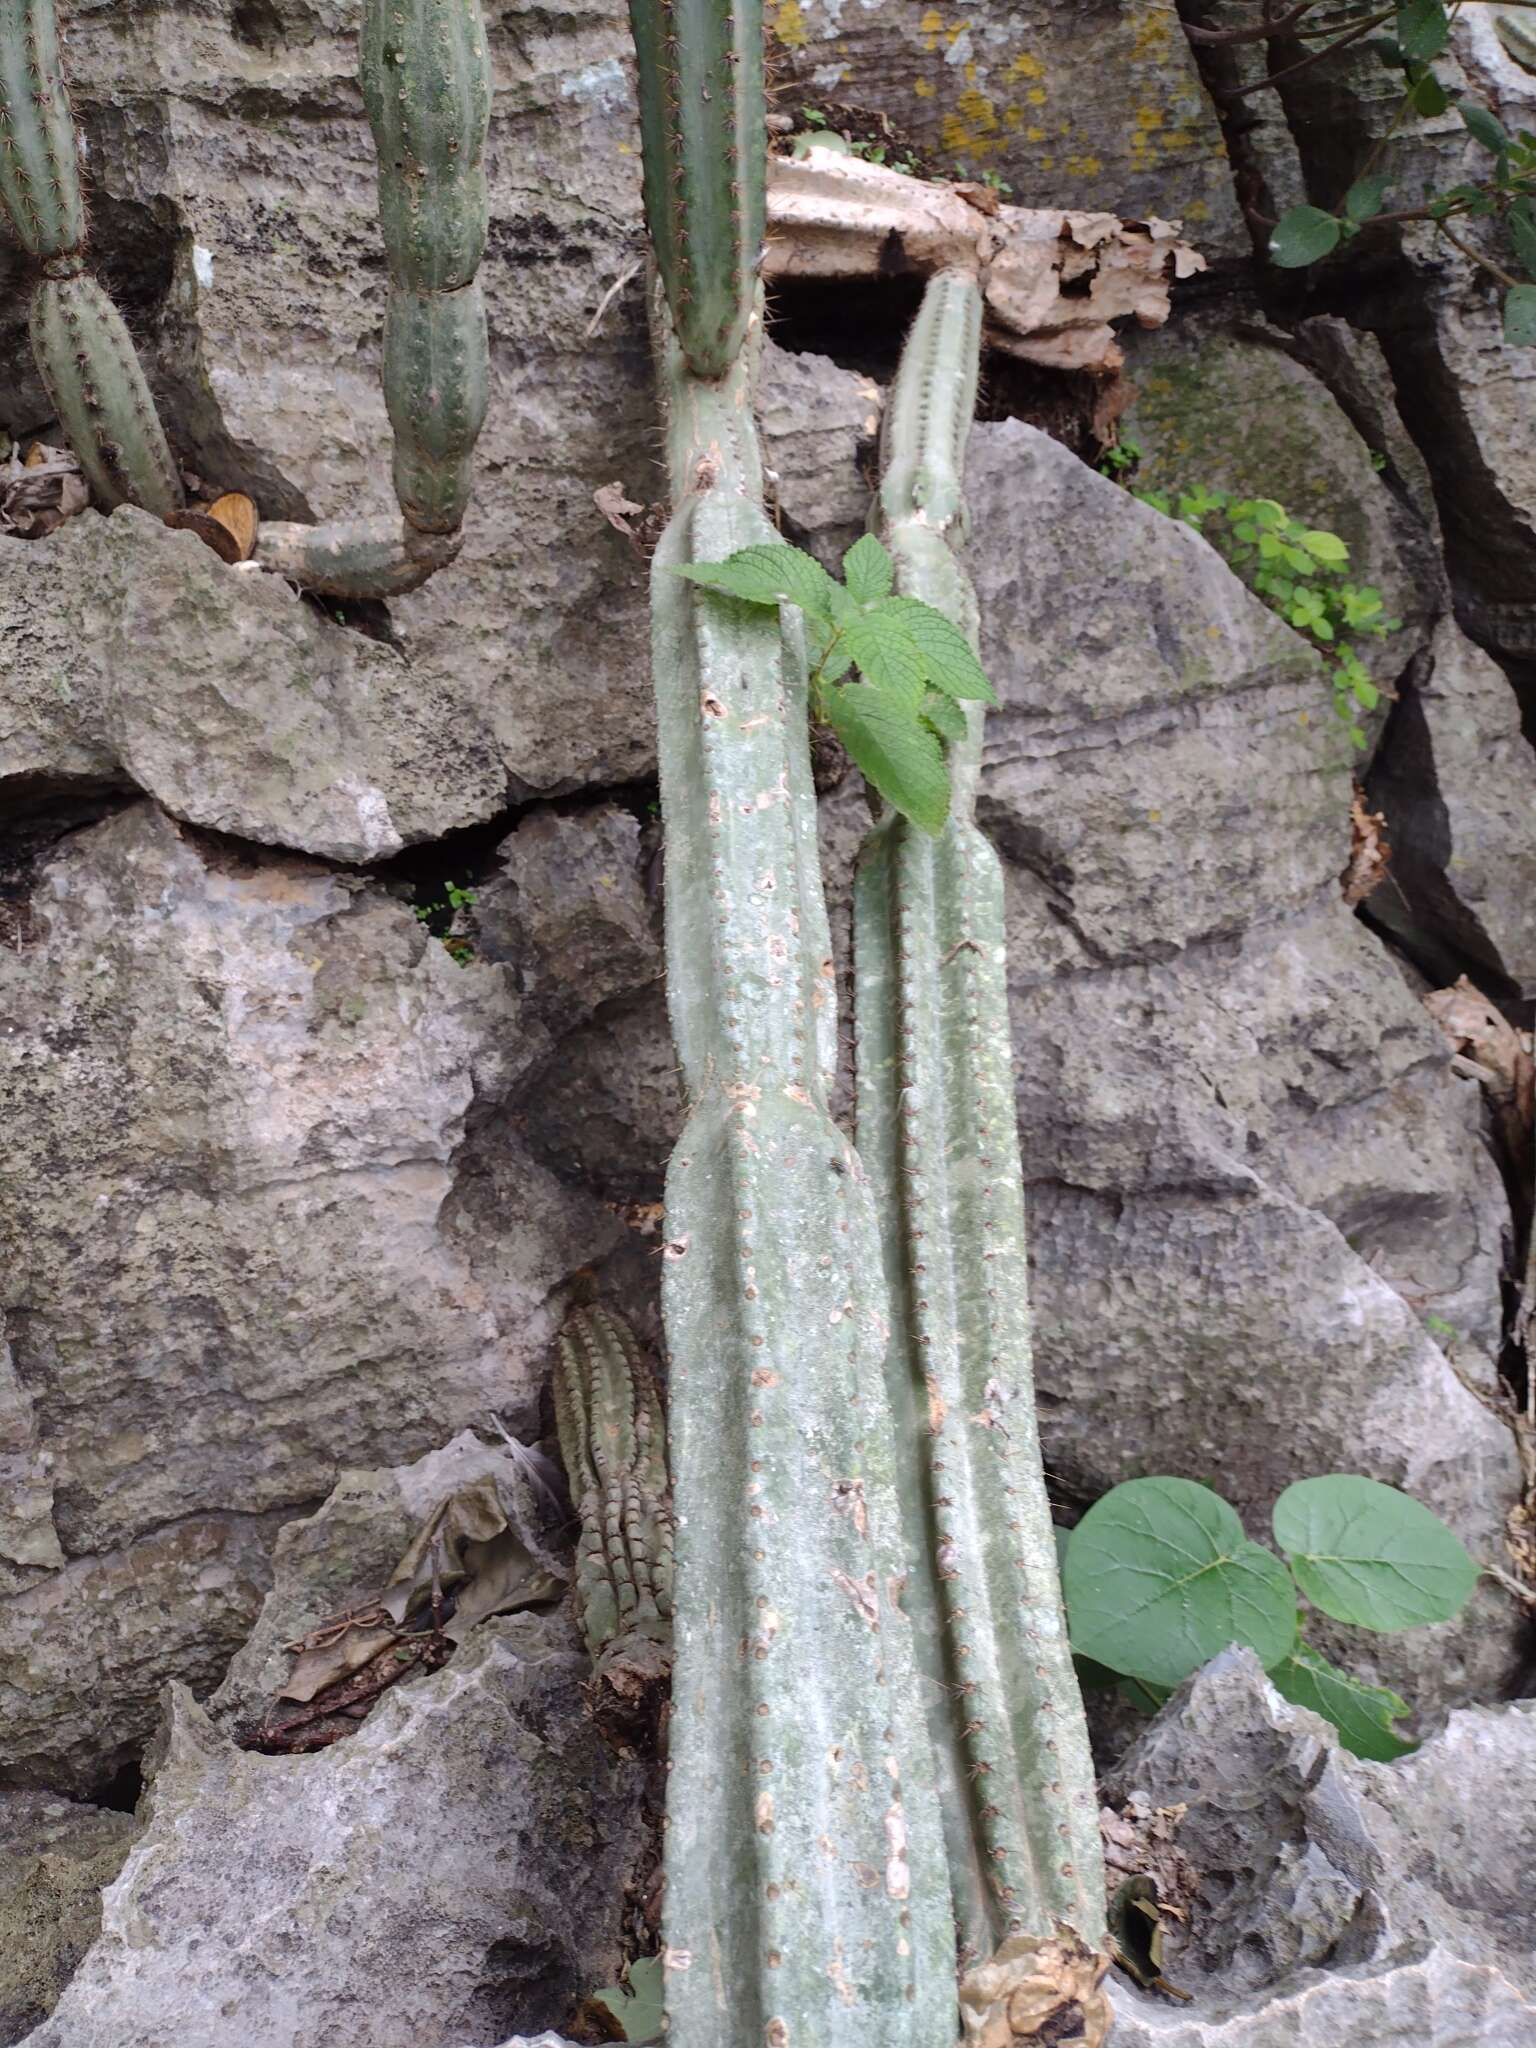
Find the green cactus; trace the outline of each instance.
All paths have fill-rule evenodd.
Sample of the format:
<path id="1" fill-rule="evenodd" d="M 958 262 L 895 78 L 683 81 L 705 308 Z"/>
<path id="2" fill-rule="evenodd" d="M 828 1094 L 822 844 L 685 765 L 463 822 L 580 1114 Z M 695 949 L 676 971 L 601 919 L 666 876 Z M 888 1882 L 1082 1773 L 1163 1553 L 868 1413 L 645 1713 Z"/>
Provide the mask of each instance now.
<path id="1" fill-rule="evenodd" d="M 472 283 L 482 259 L 488 229 L 488 203 L 483 160 L 491 104 L 491 81 L 482 19 L 476 0 L 366 0 L 360 54 L 361 85 L 379 162 L 379 208 L 390 274 L 396 284 L 413 292 L 453 292 Z"/>
<path id="2" fill-rule="evenodd" d="M 645 207 L 653 250 L 683 357 L 693 375 L 715 379 L 725 374 L 743 345 L 753 307 L 757 268 L 765 231 L 765 179 L 762 0 L 631 0 L 630 13 L 638 65 Z"/>
<path id="3" fill-rule="evenodd" d="M 85 212 L 69 104 L 59 56 L 54 0 L 0 0 L 0 209 L 21 246 L 41 267 L 30 294 L 29 329 L 35 359 L 68 440 L 95 495 L 106 508 L 132 502 L 168 518 L 185 503 L 181 480 L 122 316 L 87 270 Z"/>
<path id="4" fill-rule="evenodd" d="M 59 56 L 53 0 L 0 0 L 0 204 L 26 253 L 45 262 L 74 255 L 86 242 L 86 225 L 70 108 Z"/>
<path id="5" fill-rule="evenodd" d="M 944 1811 L 955 1909 L 970 2003 L 983 2011 L 997 1986 L 1012 1990 L 1056 2042 L 1099 2040 L 1109 2017 L 1102 1994 L 1103 1886 L 1092 1769 L 1065 1627 L 1033 1405 L 1022 1184 L 1012 1083 L 1001 868 L 972 817 L 984 711 L 968 706 L 968 737 L 952 750 L 952 817 L 937 840 L 891 813 L 870 832 L 860 856 L 855 902 L 858 1137 L 882 1218 L 893 1327 L 886 1372 L 897 1429 L 909 1575 L 905 1603 L 914 1622 Z M 963 532 L 962 462 L 975 400 L 982 306 L 975 280 L 951 271 L 929 283 L 886 412 L 879 514 L 900 590 L 942 610 L 975 640 L 975 595 L 948 542 Z"/>
<path id="6" fill-rule="evenodd" d="M 413 526 L 426 533 L 452 533 L 462 522 L 472 487 L 472 450 L 486 414 L 488 395 L 488 352 L 485 309 L 478 282 L 453 291 L 413 291 L 392 282 L 387 305 L 384 343 L 384 383 L 389 414 L 395 435 L 394 486 L 402 511 Z"/>
<path id="7" fill-rule="evenodd" d="M 582 1625 L 599 1683 L 628 1704 L 641 1701 L 671 1670 L 673 1531 L 663 1418 L 656 1390 L 631 1331 L 621 1318 L 595 1305 L 574 1311 L 561 1331 L 554 1387 L 556 1423 L 570 1490 L 580 1519 L 577 1553 L 577 1597 Z"/>
<path id="8" fill-rule="evenodd" d="M 137 356 L 119 312 L 94 278 L 82 271 L 69 277 L 42 277 L 34 286 L 30 311 L 30 335 L 33 352 L 66 437 L 99 501 L 108 507 L 133 502 L 166 519 L 185 503 L 181 481 Z"/>

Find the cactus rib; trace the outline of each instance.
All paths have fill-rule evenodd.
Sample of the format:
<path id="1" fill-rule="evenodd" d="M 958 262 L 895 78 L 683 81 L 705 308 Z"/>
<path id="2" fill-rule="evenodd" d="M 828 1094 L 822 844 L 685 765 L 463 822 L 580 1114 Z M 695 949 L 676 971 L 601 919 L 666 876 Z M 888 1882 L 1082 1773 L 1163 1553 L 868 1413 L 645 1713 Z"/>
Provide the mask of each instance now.
<path id="1" fill-rule="evenodd" d="M 1013 1104 L 1001 868 L 972 817 L 983 715 L 970 706 L 968 738 L 954 748 L 952 818 L 936 841 L 892 813 L 867 836 L 856 880 L 858 1134 L 882 1218 L 893 1327 L 886 1374 L 898 1424 L 899 1490 L 907 1516 L 908 1597 L 927 1689 L 963 1959 L 993 1964 L 1005 1941 L 1036 1978 L 1056 1968 L 1064 2007 L 1102 1975 L 1103 1893 L 1092 1771 L 1064 1621 L 1031 1392 L 1022 1177 Z M 961 474 L 976 382 L 982 304 L 973 279 L 950 271 L 929 283 L 887 410 L 880 515 L 901 591 L 939 607 L 975 638 L 975 596 L 947 541 L 965 527 Z M 1095 1988 L 1079 2039 L 1093 2040 L 1108 2014 Z"/>
<path id="2" fill-rule="evenodd" d="M 580 1521 L 577 1555 L 577 1598 L 582 1626 L 600 1683 L 620 1696 L 634 1701 L 670 1670 L 673 1557 L 673 1529 L 662 1417 L 656 1390 L 631 1331 L 621 1318 L 595 1305 L 574 1311 L 561 1331 L 554 1387 L 556 1422 L 569 1485 Z"/>
<path id="3" fill-rule="evenodd" d="M 645 207 L 653 250 L 684 359 L 695 376 L 723 376 L 743 346 L 752 312 L 758 263 L 765 230 L 765 150 L 763 140 L 763 37 L 761 0 L 631 0 L 630 13 L 638 67 Z"/>
<path id="4" fill-rule="evenodd" d="M 135 351 L 119 312 L 94 278 L 83 272 L 63 278 L 41 278 L 34 288 L 30 312 L 30 336 L 34 354 L 67 439 L 98 499 L 108 507 L 133 502 L 166 519 L 184 503 L 180 478 Z"/>
<path id="5" fill-rule="evenodd" d="M 486 414 L 488 395 L 488 357 L 485 308 L 478 281 L 457 290 L 417 292 L 391 283 L 387 305 L 384 345 L 384 387 L 395 439 L 394 480 L 397 498 L 405 517 L 422 532 L 450 533 L 462 523 L 472 484 L 472 451 Z"/>
<path id="6" fill-rule="evenodd" d="M 43 260 L 65 257 L 82 248 L 86 238 L 85 216 L 69 103 L 60 61 L 53 0 L 0 0 L 0 203 L 25 251 Z"/>

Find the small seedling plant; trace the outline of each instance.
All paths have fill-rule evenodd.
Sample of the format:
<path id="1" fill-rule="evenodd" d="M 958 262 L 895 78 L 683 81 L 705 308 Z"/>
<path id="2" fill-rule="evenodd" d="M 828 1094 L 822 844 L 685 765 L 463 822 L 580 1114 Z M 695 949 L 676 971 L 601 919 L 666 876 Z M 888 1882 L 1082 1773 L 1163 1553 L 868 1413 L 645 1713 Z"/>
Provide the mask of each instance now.
<path id="1" fill-rule="evenodd" d="M 1300 39 L 1320 34 L 1329 39 L 1293 69 L 1300 69 L 1378 27 L 1388 31 L 1372 43 L 1378 55 L 1404 75 L 1404 93 L 1392 120 L 1335 210 L 1304 203 L 1285 212 L 1273 228 L 1268 251 L 1279 268 L 1305 268 L 1325 257 L 1372 225 L 1432 222 L 1439 236 L 1504 288 L 1504 338 L 1515 346 L 1536 344 L 1536 236 L 1536 136 L 1524 131 L 1512 136 L 1486 104 L 1466 97 L 1454 101 L 1434 72 L 1434 62 L 1446 54 L 1464 0 L 1410 0 L 1359 19 L 1339 35 L 1336 10 L 1321 7 L 1320 0 L 1302 0 L 1287 24 Z M 1380 161 L 1406 120 L 1414 114 L 1436 119 L 1453 106 L 1471 137 L 1492 159 L 1483 175 L 1435 194 L 1423 203 L 1395 210 L 1390 207 L 1392 177 Z M 1518 272 L 1466 241 L 1451 223 L 1490 220 L 1503 224 Z M 1246 31 L 1209 32 L 1211 41 L 1251 39 Z M 1310 31 L 1303 19 L 1317 6 L 1324 29 Z M 1240 89 L 1247 92 L 1277 81 L 1264 78 Z M 1535 51 L 1536 41 L 1523 28 L 1519 32 Z"/>
<path id="2" fill-rule="evenodd" d="M 967 735 L 966 703 L 996 704 L 996 696 L 966 636 L 944 614 L 919 600 L 895 594 L 892 559 L 877 537 L 865 534 L 843 557 L 841 583 L 806 552 L 785 543 L 763 543 L 740 550 L 722 562 L 680 564 L 676 572 L 701 586 L 715 600 L 770 608 L 789 603 L 803 613 L 808 644 L 810 716 L 831 728 L 866 779 L 885 801 L 928 834 L 940 834 L 948 817 L 950 789 L 946 747 Z"/>
<path id="3" fill-rule="evenodd" d="M 1333 1722 L 1346 1749 L 1361 1757 L 1387 1762 L 1415 1747 L 1392 1726 L 1411 1709 L 1395 1691 L 1366 1684 L 1329 1662 L 1301 1635 L 1299 1601 L 1332 1619 L 1373 1631 L 1390 1632 L 1449 1620 L 1459 1612 L 1477 1583 L 1479 1568 L 1456 1536 L 1432 1511 L 1398 1490 L 1365 1477 L 1335 1474 L 1296 1482 L 1281 1494 L 1273 1510 L 1273 1533 L 1282 1557 L 1248 1538 L 1234 1509 L 1214 1491 L 1189 1479 L 1156 1477 L 1128 1481 L 1105 1494 L 1061 1542 L 1064 1595 L 1080 1678 L 1089 1689 L 1117 1683 L 1134 1704 L 1154 1710 L 1181 1682 L 1231 1643 L 1251 1647 L 1282 1695 Z"/>
<path id="4" fill-rule="evenodd" d="M 1318 645 L 1324 657 L 1335 710 L 1356 749 L 1364 750 L 1368 742 L 1358 716 L 1377 709 L 1381 694 L 1354 648 L 1355 639 L 1386 636 L 1402 623 L 1385 615 L 1381 593 L 1374 585 L 1359 585 L 1348 579 L 1349 548 L 1342 538 L 1329 531 L 1306 527 L 1274 499 L 1234 498 L 1225 492 L 1198 487 L 1175 496 L 1147 490 L 1133 493 L 1144 502 L 1202 533 L 1248 586 L 1295 629 Z"/>

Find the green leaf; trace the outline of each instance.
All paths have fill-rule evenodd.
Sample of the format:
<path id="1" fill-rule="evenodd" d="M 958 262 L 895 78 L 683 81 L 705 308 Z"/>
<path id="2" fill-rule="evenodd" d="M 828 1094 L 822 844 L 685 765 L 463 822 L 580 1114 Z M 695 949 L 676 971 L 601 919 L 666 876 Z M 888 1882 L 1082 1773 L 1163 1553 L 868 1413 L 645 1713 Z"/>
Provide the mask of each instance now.
<path id="1" fill-rule="evenodd" d="M 1536 285 L 1522 284 L 1511 288 L 1506 295 L 1504 306 L 1503 332 L 1505 340 L 1513 346 L 1528 346 L 1536 344 Z"/>
<path id="2" fill-rule="evenodd" d="M 1341 566 L 1347 563 L 1349 556 L 1348 546 L 1338 535 L 1322 530 L 1305 530 L 1301 535 L 1301 542 L 1308 552 L 1325 564 Z"/>
<path id="3" fill-rule="evenodd" d="M 1398 8 L 1395 25 L 1396 39 L 1405 56 L 1411 60 L 1428 61 L 1443 53 L 1450 41 L 1450 24 L 1443 0 L 1408 0 Z"/>
<path id="4" fill-rule="evenodd" d="M 1115 1488 L 1088 1511 L 1071 1536 L 1063 1579 L 1073 1650 L 1154 1685 L 1174 1686 L 1231 1642 L 1249 1645 L 1267 1666 L 1288 1654 L 1296 1635 L 1296 1597 L 1290 1578 L 1279 1558 L 1247 1539 L 1233 1509 L 1211 1490 L 1182 1478 L 1160 1477 L 1127 1482 Z"/>
<path id="5" fill-rule="evenodd" d="M 1471 135 L 1485 148 L 1500 155 L 1508 149 L 1511 139 L 1504 127 L 1488 108 L 1475 101 L 1461 100 L 1456 103 L 1456 109 Z"/>
<path id="6" fill-rule="evenodd" d="M 1408 97 L 1414 110 L 1425 117 L 1434 118 L 1446 112 L 1450 104 L 1450 96 L 1432 72 L 1426 70 L 1413 80 Z"/>
<path id="7" fill-rule="evenodd" d="M 1380 700 L 1380 693 L 1377 687 L 1364 673 L 1351 676 L 1349 686 L 1354 699 L 1368 712 L 1377 708 Z"/>
<path id="8" fill-rule="evenodd" d="M 1529 198 L 1515 200 L 1509 209 L 1508 220 L 1518 259 L 1527 271 L 1536 276 L 1536 213 Z"/>
<path id="9" fill-rule="evenodd" d="M 949 780 L 941 742 L 917 715 L 917 705 L 902 692 L 885 689 L 875 684 L 851 683 L 828 693 L 825 713 L 855 765 L 882 797 L 921 829 L 935 835 L 943 829 L 949 806 Z"/>
<path id="10" fill-rule="evenodd" d="M 966 739 L 968 728 L 966 714 L 957 702 L 930 687 L 922 703 L 922 716 L 925 723 L 947 742 L 958 743 Z"/>
<path id="11" fill-rule="evenodd" d="M 879 608 L 879 615 L 899 620 L 922 658 L 925 681 L 954 699 L 997 704 L 997 697 L 964 633 L 943 613 L 917 599 L 897 597 L 887 599 Z"/>
<path id="12" fill-rule="evenodd" d="M 614 2014 L 623 2029 L 623 2038 L 633 2044 L 661 2039 L 664 2023 L 663 1966 L 661 1956 L 650 1956 L 631 1962 L 628 1972 L 629 1989 L 617 1985 L 594 1993 L 594 2000 Z"/>
<path id="13" fill-rule="evenodd" d="M 842 569 L 849 594 L 860 604 L 873 602 L 888 596 L 893 586 L 893 566 L 890 556 L 878 538 L 872 534 L 866 534 L 843 556 Z"/>
<path id="14" fill-rule="evenodd" d="M 1358 181 L 1350 187 L 1343 200 L 1343 210 L 1349 220 L 1357 223 L 1366 221 L 1380 213 L 1384 205 L 1388 181 L 1388 173 L 1377 173 Z"/>
<path id="15" fill-rule="evenodd" d="M 1272 233 L 1269 246 L 1272 259 L 1280 268 L 1304 268 L 1337 248 L 1342 232 L 1341 223 L 1335 216 L 1310 205 L 1303 205 L 1290 210 L 1281 217 Z"/>
<path id="16" fill-rule="evenodd" d="M 855 610 L 841 622 L 845 642 L 858 668 L 870 682 L 902 695 L 916 713 L 927 677 L 924 659 L 904 621 L 889 610 L 887 602 L 867 611 Z"/>
<path id="17" fill-rule="evenodd" d="M 1448 1620 L 1460 1610 L 1477 1582 L 1478 1569 L 1460 1541 L 1432 1511 L 1399 1490 L 1361 1476 L 1336 1474 L 1297 1482 L 1283 1491 L 1273 1510 L 1274 1533 L 1304 1594 L 1317 1608 L 1336 1619 L 1381 1632 Z"/>
<path id="18" fill-rule="evenodd" d="M 773 605 L 783 601 L 793 603 L 814 617 L 832 617 L 837 585 L 811 556 L 787 544 L 761 543 L 740 550 L 721 563 L 691 563 L 676 566 L 676 573 L 708 589 L 760 605 Z"/>
<path id="19" fill-rule="evenodd" d="M 1137 1678 L 1124 1678 L 1119 1681 L 1118 1690 L 1122 1698 L 1139 1711 L 1150 1713 L 1156 1713 L 1172 1694 L 1173 1687 L 1153 1685 Z"/>
<path id="20" fill-rule="evenodd" d="M 846 674 L 852 665 L 853 658 L 844 639 L 838 635 L 838 630 L 831 622 L 807 615 L 807 649 L 813 672 L 821 684 L 834 683 Z"/>
<path id="21" fill-rule="evenodd" d="M 1331 1664 L 1303 1641 L 1298 1643 L 1291 1656 L 1271 1668 L 1268 1675 L 1283 1697 L 1324 1717 L 1339 1730 L 1345 1748 L 1360 1757 L 1387 1762 L 1412 1751 L 1415 1745 L 1394 1733 L 1391 1723 L 1409 1713 L 1409 1704 L 1393 1691 L 1366 1684 Z"/>

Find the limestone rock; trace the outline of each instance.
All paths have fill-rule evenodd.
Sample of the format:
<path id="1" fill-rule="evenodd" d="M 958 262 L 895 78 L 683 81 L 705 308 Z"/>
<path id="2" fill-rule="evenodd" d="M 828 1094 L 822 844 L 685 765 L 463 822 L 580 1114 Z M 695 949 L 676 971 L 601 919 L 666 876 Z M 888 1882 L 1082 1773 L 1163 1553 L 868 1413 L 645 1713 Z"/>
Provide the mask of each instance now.
<path id="1" fill-rule="evenodd" d="M 1498 993 L 1501 981 L 1511 983 L 1524 996 L 1536 992 L 1536 849 L 1529 827 L 1536 790 L 1536 758 L 1522 732 L 1519 702 L 1499 667 L 1448 619 L 1439 626 L 1429 653 L 1405 677 L 1399 705 L 1367 783 L 1370 802 L 1384 811 L 1393 852 L 1390 885 L 1371 898 L 1371 915 L 1400 937 L 1411 957 L 1442 986 L 1466 971 Z"/>
<path id="2" fill-rule="evenodd" d="M 1157 1717 L 1112 1775 L 1108 1795 L 1118 1801 L 1136 1790 L 1158 1807 L 1188 1803 L 1177 1841 L 1201 1878 L 1187 1928 L 1168 1932 L 1169 1978 L 1202 1998 L 1229 1999 L 1288 1985 L 1296 1970 L 1400 1963 L 1431 1949 L 1501 1973 L 1528 1998 L 1536 1991 L 1536 1913 L 1525 1878 L 1536 1843 L 1536 1814 L 1514 1788 L 1528 1787 L 1536 1770 L 1536 1703 L 1463 1710 L 1412 1754 L 1389 1765 L 1363 1761 L 1346 1753 L 1325 1721 L 1280 1699 L 1250 1652 L 1233 1649 L 1196 1674 Z"/>
<path id="3" fill-rule="evenodd" d="M 116 1876 L 136 1831 L 132 1816 L 109 1809 L 80 1805 L 44 1793 L 0 1790 L 0 2043 L 17 2043 L 50 2012 L 79 1961 L 101 1929 L 100 1889 Z"/>
<path id="4" fill-rule="evenodd" d="M 167 1675 L 202 1683 L 243 1632 L 264 1587 L 256 1518 L 323 1498 L 343 1464 L 398 1462 L 493 1409 L 530 1424 L 566 1276 L 604 1255 L 622 1233 L 612 1214 L 557 1184 L 531 1160 L 506 1116 L 517 1086 L 546 1048 L 497 966 L 462 966 L 385 890 L 292 856 L 260 856 L 197 837 L 141 803 L 63 841 L 33 875 L 26 946 L 0 949 L 0 1053 L 11 1165 L 0 1198 L 6 1321 L 16 1370 L 32 1404 L 25 1442 L 66 1568 L 49 1572 L 40 1490 L 0 1615 L 0 1763 L 75 1786 L 91 1740 L 131 1745 L 145 1734 L 154 1692 Z M 116 1647 L 106 1587 L 117 1577 L 137 1600 L 166 1602 L 159 1652 L 138 1632 Z M 207 1597 L 185 1610 L 199 1568 L 209 1573 Z"/>
<path id="5" fill-rule="evenodd" d="M 979 814 L 1006 857 L 1017 1084 L 1034 1246 L 1036 1365 L 1047 1465 L 1068 1497 L 1088 1502 L 1125 1477 L 1158 1471 L 1214 1481 L 1261 1534 L 1274 1499 L 1290 1480 L 1329 1470 L 1362 1471 L 1424 1497 L 1476 1548 L 1496 1556 L 1514 1477 L 1507 1435 L 1461 1386 L 1420 1320 L 1434 1312 L 1486 1349 L 1498 1341 L 1504 1199 L 1483 1151 L 1479 1098 L 1451 1073 L 1444 1046 L 1383 949 L 1344 908 L 1336 885 L 1348 848 L 1347 748 L 1308 653 L 1196 536 L 1148 511 L 1034 430 L 1008 423 L 977 429 L 968 481 L 985 659 L 1004 702 L 990 722 Z M 1507 1605 L 1483 1593 L 1457 1622 L 1407 1638 L 1375 1637 L 1357 1667 L 1379 1672 L 1429 1710 L 1502 1682 L 1512 1641 Z"/>
<path id="6" fill-rule="evenodd" d="M 1497 1971 L 1468 1965 L 1434 1948 L 1422 1958 L 1380 1972 L 1348 1971 L 1310 1974 L 1276 1998 L 1258 1997 L 1206 2017 L 1116 1984 L 1114 2048 L 1339 2048 L 1346 2042 L 1350 2048 L 1525 2048 L 1536 2035 L 1536 2010 Z"/>
<path id="7" fill-rule="evenodd" d="M 871 494 L 867 464 L 877 448 L 884 392 L 871 378 L 841 368 L 822 355 L 792 353 L 770 344 L 765 348 L 758 410 L 766 466 L 773 475 L 778 506 L 791 537 L 810 547 L 830 570 L 837 570 L 843 553 L 866 530 Z"/>
<path id="8" fill-rule="evenodd" d="M 561 2019 L 575 1997 L 615 1968 L 621 1895 L 636 1842 L 637 1782 L 594 1732 L 580 1690 L 587 1663 L 566 1616 L 510 1616 L 482 1623 L 444 1670 L 393 1689 L 352 1737 L 308 1757 L 266 1757 L 231 1747 L 181 1686 L 173 1689 L 146 1800 L 144 1830 L 103 1902 L 102 1933 L 29 2048 L 161 2048 L 169 2040 L 196 2040 L 201 2048 L 240 2048 L 255 2040 L 296 2048 L 439 2048 Z"/>

